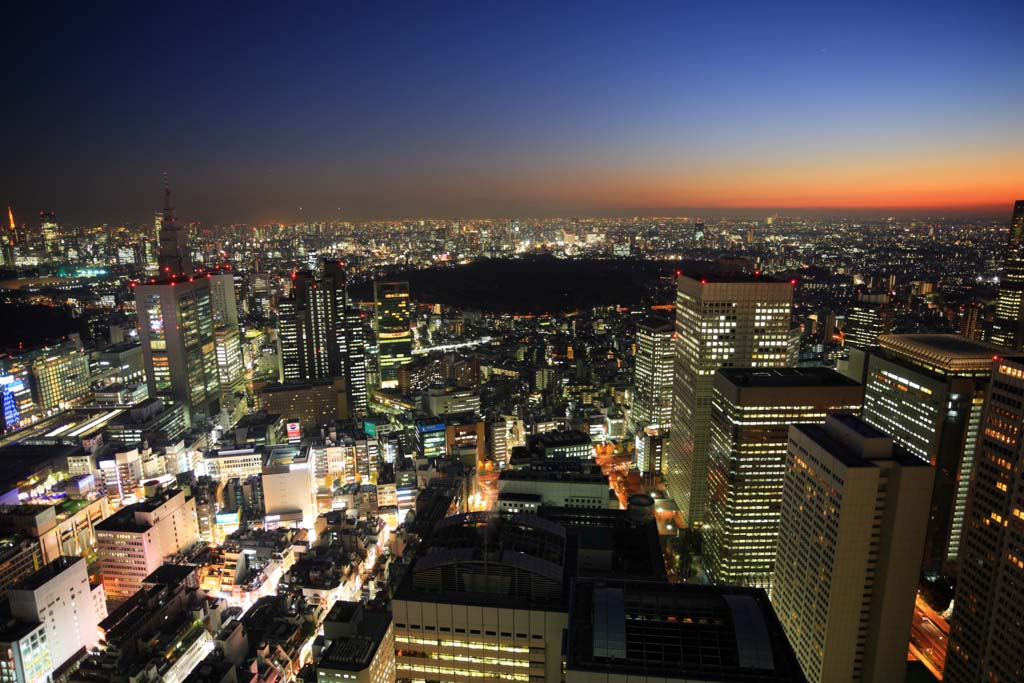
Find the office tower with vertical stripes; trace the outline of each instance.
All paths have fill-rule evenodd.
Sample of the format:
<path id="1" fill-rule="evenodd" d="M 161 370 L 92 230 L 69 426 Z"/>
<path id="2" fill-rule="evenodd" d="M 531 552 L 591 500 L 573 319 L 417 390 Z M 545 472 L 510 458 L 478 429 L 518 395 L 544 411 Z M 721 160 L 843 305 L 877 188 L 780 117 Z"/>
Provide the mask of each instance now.
<path id="1" fill-rule="evenodd" d="M 711 415 L 708 478 L 708 497 L 702 534 L 706 570 L 715 583 L 769 588 L 775 563 L 789 424 L 823 423 L 828 413 L 859 414 L 863 400 L 863 386 L 831 369 L 821 367 L 764 369 L 722 368 L 715 375 Z"/>
<path id="2" fill-rule="evenodd" d="M 1018 351 L 1024 349 L 1024 200 L 1016 200 L 1010 226 L 1010 230 L 991 335 L 991 341 L 995 344 Z"/>
<path id="3" fill-rule="evenodd" d="M 683 274 L 679 276 L 676 301 L 676 332 L 673 383 L 672 423 L 665 463 L 667 492 L 676 501 L 686 525 L 699 526 L 703 521 L 707 492 L 709 429 L 714 373 L 722 367 L 776 368 L 788 366 L 793 292 L 794 283 L 734 273 L 722 274 L 710 272 L 704 274 Z"/>
<path id="4" fill-rule="evenodd" d="M 1020 401 L 1024 393 L 1024 360 L 1019 358 L 996 360 L 986 402 L 974 473 L 971 479 L 961 546 L 961 558 L 944 680 L 954 683 L 974 683 L 978 681 L 1024 681 L 1024 648 L 1021 644 L 1022 626 L 1021 607 L 1024 603 L 1024 438 L 1024 410 Z"/>
<path id="5" fill-rule="evenodd" d="M 891 435 L 898 444 L 936 468 L 924 557 L 924 571 L 931 575 L 953 572 L 956 566 L 968 487 L 974 462 L 979 428 L 993 357 L 1002 351 L 999 347 L 950 334 L 881 335 L 878 350 L 870 356 L 868 363 L 863 416 L 867 422 Z"/>
<path id="6" fill-rule="evenodd" d="M 641 434 L 646 427 L 666 430 L 670 427 L 671 419 L 674 326 L 670 320 L 648 316 L 638 323 L 636 334 L 636 352 L 634 370 L 634 390 L 630 421 L 630 431 L 634 434 Z"/>

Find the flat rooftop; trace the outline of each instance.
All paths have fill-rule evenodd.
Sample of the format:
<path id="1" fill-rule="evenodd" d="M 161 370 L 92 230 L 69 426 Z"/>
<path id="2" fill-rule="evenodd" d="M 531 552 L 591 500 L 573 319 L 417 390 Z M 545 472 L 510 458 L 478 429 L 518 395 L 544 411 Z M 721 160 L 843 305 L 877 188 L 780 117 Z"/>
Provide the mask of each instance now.
<path id="1" fill-rule="evenodd" d="M 62 556 L 44 566 L 33 574 L 27 577 L 13 586 L 12 589 L 32 591 L 36 590 L 52 579 L 79 562 L 86 562 L 83 558 L 76 556 L 72 557 L 68 556 Z"/>
<path id="2" fill-rule="evenodd" d="M 331 639 L 330 644 L 323 653 L 318 664 L 319 668 L 358 671 L 368 668 L 386 634 L 391 622 L 391 615 L 388 611 L 363 609 L 350 633 L 346 633 Z M 333 621 L 349 622 L 353 615 L 349 613 L 344 614 L 336 613 L 337 606 L 342 603 L 344 611 L 348 612 L 351 608 L 344 606 L 353 604 L 338 601 L 325 620 L 325 635 L 329 627 L 327 623 Z"/>
<path id="3" fill-rule="evenodd" d="M 830 432 L 825 426 L 817 424 L 802 424 L 791 426 L 804 434 L 849 468 L 864 467 L 878 467 L 878 461 L 864 455 L 855 445 Z M 891 454 L 886 459 L 907 467 L 931 467 L 930 463 L 915 456 L 893 442 Z M 866 439 L 874 439 L 889 438 L 887 434 L 876 429 L 854 416 L 847 416 L 857 421 L 857 426 L 849 424 L 847 419 L 843 421 L 844 425 L 852 429 Z"/>
<path id="4" fill-rule="evenodd" d="M 727 586 L 708 586 L 595 578 L 575 580 L 573 587 L 567 640 L 566 669 L 592 671 L 623 678 L 647 676 L 676 681 L 715 681 L 723 683 L 802 683 L 806 680 L 764 590 Z"/>
<path id="5" fill-rule="evenodd" d="M 894 355 L 927 367 L 948 373 L 967 372 L 989 372 L 995 359 L 1015 355 L 1012 350 L 952 334 L 902 334 L 898 335 L 880 335 L 878 341 L 879 347 L 890 355 Z"/>
<path id="6" fill-rule="evenodd" d="M 814 387 L 820 386 L 843 387 L 841 386 L 857 387 L 859 383 L 830 368 L 818 367 L 809 367 L 805 368 L 722 368 L 717 371 L 721 376 L 738 387 L 773 388 Z"/>

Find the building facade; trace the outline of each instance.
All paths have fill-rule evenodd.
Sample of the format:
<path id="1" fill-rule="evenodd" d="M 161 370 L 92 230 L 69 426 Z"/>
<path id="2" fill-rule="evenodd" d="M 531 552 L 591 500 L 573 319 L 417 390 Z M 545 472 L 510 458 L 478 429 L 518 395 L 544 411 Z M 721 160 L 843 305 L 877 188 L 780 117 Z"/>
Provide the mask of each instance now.
<path id="1" fill-rule="evenodd" d="M 707 493 L 707 454 L 713 378 L 715 371 L 723 367 L 775 368 L 788 366 L 793 283 L 764 280 L 756 277 L 701 275 L 679 275 L 676 302 L 676 339 L 673 378 L 672 424 L 666 458 L 666 483 L 669 495 L 676 501 L 686 525 L 697 526 L 703 522 Z"/>
<path id="2" fill-rule="evenodd" d="M 931 501 L 924 564 L 925 571 L 932 574 L 954 571 L 959 553 L 959 542 L 978 433 L 993 357 L 1001 353 L 1001 348 L 955 335 L 883 335 L 879 340 L 879 349 L 868 358 L 863 417 L 869 423 L 893 436 L 896 443 L 935 467 L 935 488 Z"/>
<path id="3" fill-rule="evenodd" d="M 809 682 L 851 681 L 886 683 L 905 680 L 907 661 L 907 643 L 914 607 L 934 468 L 895 445 L 890 437 L 853 415 L 829 416 L 823 425 L 795 425 L 790 427 L 779 534 L 779 547 L 787 549 L 777 556 L 770 598 Z"/>
<path id="4" fill-rule="evenodd" d="M 983 419 L 983 429 L 968 498 L 958 581 L 944 679 L 953 683 L 972 683 L 976 681 L 1009 681 L 1024 679 L 1024 649 L 1020 644 L 1021 628 L 1020 605 L 1024 604 L 1024 437 L 1024 410 L 1020 401 L 1024 393 L 1024 364 L 1018 360 L 996 360 Z"/>
<path id="5" fill-rule="evenodd" d="M 397 388 L 397 368 L 408 363 L 412 360 L 412 343 L 411 326 L 412 310 L 408 282 L 374 282 L 374 289 L 377 332 L 378 366 L 381 388 Z"/>
<path id="6" fill-rule="evenodd" d="M 711 416 L 708 479 L 708 498 L 702 535 L 706 569 L 715 583 L 769 588 L 775 560 L 789 429 L 790 424 L 822 423 L 829 413 L 860 414 L 864 387 L 828 368 L 785 368 L 768 370 L 725 368 L 716 372 Z"/>
<path id="7" fill-rule="evenodd" d="M 636 351 L 634 375 L 634 393 L 630 418 L 630 432 L 638 435 L 647 427 L 667 430 L 671 425 L 673 363 L 674 359 L 674 326 L 671 321 L 648 317 L 637 324 L 636 339 Z"/>

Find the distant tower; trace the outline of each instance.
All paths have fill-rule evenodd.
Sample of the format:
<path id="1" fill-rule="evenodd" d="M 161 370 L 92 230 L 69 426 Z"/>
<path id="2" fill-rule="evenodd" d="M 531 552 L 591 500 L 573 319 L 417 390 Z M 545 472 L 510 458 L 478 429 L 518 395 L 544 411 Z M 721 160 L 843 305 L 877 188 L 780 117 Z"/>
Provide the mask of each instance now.
<path id="1" fill-rule="evenodd" d="M 411 361 L 412 348 L 410 291 L 408 282 L 378 282 L 374 285 L 377 326 L 380 384 L 382 388 L 397 388 L 397 368 Z"/>
<path id="2" fill-rule="evenodd" d="M 3 240 L 3 262 L 5 267 L 13 268 L 16 264 L 17 231 L 13 215 L 12 208 L 8 206 L 9 229 Z"/>
<path id="3" fill-rule="evenodd" d="M 638 323 L 636 335 L 637 345 L 634 373 L 634 396 L 630 418 L 632 434 L 641 434 L 647 426 L 667 430 L 671 423 L 671 418 L 674 326 L 671 320 L 649 317 Z"/>
<path id="4" fill-rule="evenodd" d="M 1024 200 L 1016 200 L 1010 227 L 1010 234 L 997 303 L 991 337 L 993 343 L 1016 350 L 1024 349 Z"/>
<path id="5" fill-rule="evenodd" d="M 219 414 L 220 393 L 214 319 L 214 305 L 209 274 L 195 274 L 187 248 L 187 229 L 177 224 L 170 201 L 170 191 L 165 178 L 165 205 L 159 257 L 160 273 L 157 279 L 136 284 L 135 290 L 139 329 L 150 396 L 160 398 L 166 403 L 185 405 L 191 423 L 196 423 Z"/>
<path id="6" fill-rule="evenodd" d="M 165 174 L 165 201 L 159 235 L 159 244 L 158 263 L 161 276 L 189 274 L 194 271 L 189 248 L 187 228 L 177 222 L 174 209 L 171 203 L 171 191 Z"/>

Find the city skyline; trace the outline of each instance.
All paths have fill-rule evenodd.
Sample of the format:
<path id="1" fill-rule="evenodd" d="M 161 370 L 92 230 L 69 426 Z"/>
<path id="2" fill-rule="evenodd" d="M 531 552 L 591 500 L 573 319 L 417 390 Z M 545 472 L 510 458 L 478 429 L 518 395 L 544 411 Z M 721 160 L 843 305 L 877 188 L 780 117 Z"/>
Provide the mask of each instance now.
<path id="1" fill-rule="evenodd" d="M 1024 58 L 1011 48 L 1022 10 L 1010 3 L 872 8 L 820 7 L 798 2 L 785 8 L 745 6 L 719 10 L 659 4 L 635 11 L 603 5 L 482 8 L 470 6 L 332 7 L 284 17 L 262 7 L 240 15 L 227 8 L 180 8 L 110 13 L 72 8 L 58 16 L 15 16 L 12 52 L 25 57 L 8 92 L 16 102 L 6 128 L 13 133 L 0 163 L 0 185 L 20 224 L 47 210 L 72 223 L 147 222 L 156 207 L 152 182 L 166 169 L 189 219 L 210 223 L 470 216 L 622 215 L 695 211 L 917 211 L 927 215 L 972 212 L 999 214 L 1019 193 L 1024 173 L 1014 161 L 1024 149 L 1024 123 L 1015 115 L 1024 96 L 1011 86 Z"/>

